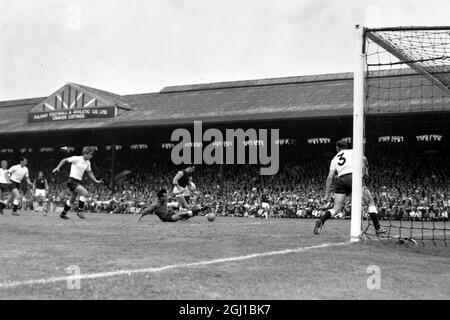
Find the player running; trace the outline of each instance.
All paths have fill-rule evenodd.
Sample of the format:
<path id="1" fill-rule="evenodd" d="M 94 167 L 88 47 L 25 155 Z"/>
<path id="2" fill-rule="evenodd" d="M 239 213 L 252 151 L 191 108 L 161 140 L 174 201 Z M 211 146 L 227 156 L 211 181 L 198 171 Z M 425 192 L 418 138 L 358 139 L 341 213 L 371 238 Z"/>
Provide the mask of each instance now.
<path id="1" fill-rule="evenodd" d="M 21 183 L 24 177 L 29 185 L 32 186 L 32 184 L 29 178 L 29 172 L 27 167 L 27 159 L 24 157 L 19 158 L 20 163 L 11 167 L 11 168 L 6 171 L 5 177 L 9 186 L 9 187 L 14 199 L 13 202 L 13 210 L 12 215 L 19 216 L 17 212 L 18 207 L 21 202 L 22 198 L 21 190 L 23 192 Z"/>
<path id="2" fill-rule="evenodd" d="M 35 212 L 38 212 L 38 208 L 40 207 L 40 204 L 42 204 L 42 209 L 46 212 L 48 211 L 47 206 L 47 193 L 49 189 L 48 185 L 47 180 L 44 176 L 43 171 L 39 171 L 38 176 L 35 180 L 33 186 L 33 193 L 35 197 L 35 202 L 34 204 Z"/>
<path id="3" fill-rule="evenodd" d="M 87 200 L 90 196 L 89 192 L 81 184 L 84 173 L 86 172 L 91 180 L 95 183 L 100 184 L 104 182 L 101 180 L 97 180 L 92 172 L 90 160 L 92 157 L 95 149 L 91 147 L 84 147 L 81 156 L 73 156 L 62 160 L 55 169 L 53 169 L 52 173 L 58 172 L 63 165 L 67 163 L 71 163 L 71 166 L 69 178 L 67 185 L 71 193 L 69 198 L 66 203 L 63 210 L 60 215 L 60 218 L 64 219 L 68 219 L 67 214 L 72 207 L 76 199 L 77 195 L 79 195 L 79 206 L 77 210 L 77 215 L 80 219 L 84 219 L 85 217 L 82 211 Z"/>
<path id="4" fill-rule="evenodd" d="M 161 221 L 166 222 L 175 222 L 181 220 L 186 220 L 194 216 L 198 215 L 198 213 L 208 209 L 208 207 L 206 206 L 199 209 L 189 210 L 185 208 L 180 208 L 177 213 L 173 208 L 168 206 L 168 195 L 166 189 L 161 189 L 157 194 L 157 200 L 152 204 L 148 207 L 141 211 L 141 215 L 138 222 L 146 215 L 154 213 L 159 217 Z"/>
<path id="5" fill-rule="evenodd" d="M 7 178 L 6 178 L 5 174 L 7 174 L 7 164 L 8 164 L 6 160 L 2 160 L 0 164 L 0 214 L 3 214 L 3 209 L 6 207 L 8 199 L 4 200 L 3 201 L 3 197 L 5 193 L 9 193 L 11 191 L 10 190 Z"/>
<path id="6" fill-rule="evenodd" d="M 195 170 L 195 166 L 190 166 L 192 167 L 187 167 L 186 169 L 179 171 L 173 180 L 174 187 L 173 189 L 173 193 L 175 196 L 178 202 L 180 208 L 187 208 L 188 204 L 185 197 L 185 194 L 190 194 L 189 192 L 190 182 L 190 178 Z"/>
<path id="7" fill-rule="evenodd" d="M 320 219 L 315 222 L 314 234 L 319 234 L 326 220 L 335 215 L 342 209 L 346 196 L 350 195 L 352 191 L 352 180 L 353 164 L 352 166 L 353 149 L 349 149 L 349 146 L 346 140 L 342 139 L 336 142 L 337 155 L 331 161 L 329 173 L 326 182 L 325 196 L 323 199 L 324 202 L 329 200 L 331 186 L 334 176 L 337 175 L 337 179 L 334 185 L 334 204 L 333 209 L 328 209 Z M 368 213 L 374 225 L 377 235 L 387 232 L 380 226 L 377 216 L 377 209 L 372 195 L 365 185 L 363 188 L 363 202 L 368 203 Z M 367 160 L 364 156 L 363 170 L 364 174 L 368 175 Z"/>

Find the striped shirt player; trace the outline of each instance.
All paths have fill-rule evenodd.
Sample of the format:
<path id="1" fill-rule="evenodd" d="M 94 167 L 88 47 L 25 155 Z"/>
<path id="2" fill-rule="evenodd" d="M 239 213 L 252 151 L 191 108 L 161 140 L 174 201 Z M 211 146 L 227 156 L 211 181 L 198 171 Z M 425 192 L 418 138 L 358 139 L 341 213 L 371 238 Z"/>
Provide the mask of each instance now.
<path id="1" fill-rule="evenodd" d="M 353 150 L 349 148 L 349 144 L 346 140 L 342 139 L 336 142 L 336 149 L 337 153 L 330 163 L 329 173 L 326 182 L 324 201 L 328 201 L 332 182 L 335 176 L 337 177 L 334 183 L 334 204 L 332 209 L 328 209 L 318 221 L 317 219 L 314 229 L 314 234 L 319 234 L 326 220 L 340 212 L 344 204 L 345 198 L 352 193 L 353 154 Z M 377 216 L 377 209 L 372 195 L 368 189 L 364 186 L 363 191 L 363 198 L 368 204 L 368 211 L 374 225 L 377 235 L 386 232 L 379 224 Z M 363 158 L 364 176 L 367 172 L 366 166 L 367 164 L 367 159 Z"/>
<path id="2" fill-rule="evenodd" d="M 24 191 L 21 184 L 24 177 L 29 185 L 33 185 L 29 178 L 29 172 L 27 167 L 27 159 L 21 156 L 19 164 L 13 166 L 7 170 L 7 174 L 5 175 L 7 182 L 8 180 L 10 190 L 13 195 L 14 200 L 13 201 L 13 210 L 12 215 L 18 216 L 17 210 L 20 203 L 22 199 L 22 195 L 20 191 Z"/>
<path id="3" fill-rule="evenodd" d="M 193 192 L 194 194 L 196 190 L 196 186 L 193 180 L 192 176 L 189 176 L 189 181 L 187 185 L 183 194 L 187 204 L 189 204 L 190 203 L 191 195 L 193 195 Z"/>
<path id="4" fill-rule="evenodd" d="M 61 167 L 66 163 L 70 163 L 71 165 L 69 177 L 67 184 L 70 191 L 70 197 L 67 201 L 60 215 L 61 219 L 68 219 L 67 214 L 72 207 L 78 195 L 79 195 L 79 205 L 77 209 L 77 214 L 79 218 L 83 219 L 85 218 L 82 212 L 86 201 L 90 196 L 90 194 L 82 184 L 82 179 L 85 172 L 93 182 L 100 184 L 104 182 L 101 180 L 97 180 L 92 172 L 90 160 L 92 158 L 94 151 L 94 147 L 84 147 L 81 156 L 73 156 L 62 160 L 52 172 L 53 173 L 58 172 Z"/>

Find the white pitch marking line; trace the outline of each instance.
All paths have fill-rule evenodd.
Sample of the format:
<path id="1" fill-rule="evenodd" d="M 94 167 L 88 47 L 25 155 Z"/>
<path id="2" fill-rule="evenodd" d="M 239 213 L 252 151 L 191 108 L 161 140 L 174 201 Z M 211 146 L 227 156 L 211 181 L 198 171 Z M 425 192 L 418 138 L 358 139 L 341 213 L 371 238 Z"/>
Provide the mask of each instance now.
<path id="1" fill-rule="evenodd" d="M 306 247 L 301 247 L 294 249 L 289 249 L 277 251 L 266 252 L 240 256 L 202 261 L 190 263 L 176 264 L 159 267 L 148 268 L 129 270 L 120 270 L 105 272 L 67 276 L 53 277 L 41 279 L 35 279 L 31 280 L 6 282 L 0 283 L 0 289 L 5 288 L 12 288 L 22 286 L 40 284 L 46 284 L 64 281 L 104 278 L 122 275 L 129 275 L 139 273 L 156 273 L 172 269 L 193 267 L 214 264 L 246 260 L 268 256 L 281 255 L 291 253 L 297 253 L 315 249 L 347 245 L 352 243 L 347 241 L 347 242 L 330 243 Z"/>
<path id="2" fill-rule="evenodd" d="M 259 225 L 274 224 L 277 222 L 273 221 L 257 221 L 253 222 L 239 222 L 235 223 L 225 222 L 219 222 L 199 223 L 195 222 L 191 223 L 187 222 L 184 226 L 199 226 L 212 225 L 210 226 L 218 225 L 223 226 L 250 225 Z M 161 225 L 159 220 L 155 222 L 148 220 L 147 221 L 143 220 L 140 222 L 138 226 L 148 227 L 151 226 L 159 226 Z"/>
<path id="3" fill-rule="evenodd" d="M 276 222 L 264 222 L 260 221 L 262 222 L 251 222 L 245 223 L 247 222 L 239 223 L 229 223 L 223 222 L 225 223 L 220 223 L 216 222 L 210 225 L 232 226 L 239 225 L 255 225 L 272 224 Z M 192 226 L 203 226 L 206 224 L 204 223 L 190 223 L 192 224 L 187 224 L 185 225 Z"/>

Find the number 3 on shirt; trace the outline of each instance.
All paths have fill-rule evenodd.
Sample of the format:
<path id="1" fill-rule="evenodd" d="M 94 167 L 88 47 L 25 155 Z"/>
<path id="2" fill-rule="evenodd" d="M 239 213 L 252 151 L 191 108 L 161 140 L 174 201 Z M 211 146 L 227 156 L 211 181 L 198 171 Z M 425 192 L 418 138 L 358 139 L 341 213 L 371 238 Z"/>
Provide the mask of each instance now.
<path id="1" fill-rule="evenodd" d="M 345 157 L 344 156 L 343 157 L 344 153 L 342 153 L 338 155 L 339 161 L 337 164 L 340 166 L 344 165 L 346 161 Z"/>

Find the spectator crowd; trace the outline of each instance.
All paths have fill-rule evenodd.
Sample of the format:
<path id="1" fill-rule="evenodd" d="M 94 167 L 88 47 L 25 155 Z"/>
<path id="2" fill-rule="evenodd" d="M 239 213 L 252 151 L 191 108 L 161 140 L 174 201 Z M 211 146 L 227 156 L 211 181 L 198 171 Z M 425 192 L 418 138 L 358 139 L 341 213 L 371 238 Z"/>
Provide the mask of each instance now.
<path id="1" fill-rule="evenodd" d="M 277 174 L 272 176 L 263 176 L 259 174 L 260 165 L 198 165 L 193 176 L 197 189 L 191 198 L 195 205 L 208 205 L 218 215 L 250 217 L 261 217 L 265 211 L 262 207 L 261 200 L 263 193 L 268 199 L 270 206 L 267 212 L 269 217 L 313 218 L 321 215 L 331 203 L 322 203 L 326 178 L 333 153 L 311 154 L 298 151 L 294 146 L 285 146 L 280 154 L 279 170 Z M 432 158 L 420 158 L 413 161 L 391 156 L 369 156 L 370 164 L 368 177 L 365 182 L 374 195 L 381 219 L 426 220 L 448 220 L 448 212 L 450 204 L 450 191 L 449 187 L 450 167 L 446 159 Z M 174 166 L 170 160 L 170 151 L 163 150 L 159 152 L 148 152 L 119 154 L 115 174 L 119 174 L 113 193 L 110 188 L 111 174 L 111 160 L 101 153 L 95 154 L 91 162 L 94 175 L 107 183 L 102 185 L 94 185 L 86 176 L 83 183 L 92 194 L 87 209 L 94 212 L 134 214 L 156 199 L 156 192 L 163 187 L 170 192 L 173 188 L 172 180 L 177 172 L 186 166 Z M 50 173 L 60 159 L 53 159 L 41 155 L 37 157 L 29 156 L 30 179 L 34 180 L 40 170 L 44 171 L 50 187 L 48 198 L 53 209 L 59 206 L 67 199 L 68 191 L 65 182 L 68 178 L 70 166 L 66 166 L 57 174 Z M 337 218 L 349 218 L 351 210 L 350 200 Z M 25 194 L 25 208 L 32 208 L 32 198 L 31 191 Z M 10 162 L 9 166 L 16 164 Z"/>

